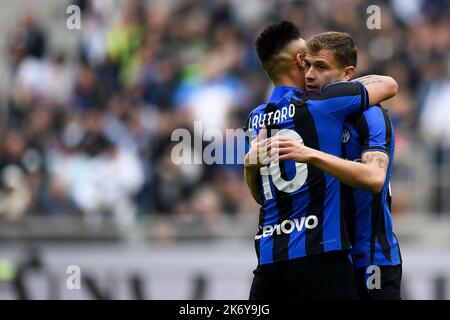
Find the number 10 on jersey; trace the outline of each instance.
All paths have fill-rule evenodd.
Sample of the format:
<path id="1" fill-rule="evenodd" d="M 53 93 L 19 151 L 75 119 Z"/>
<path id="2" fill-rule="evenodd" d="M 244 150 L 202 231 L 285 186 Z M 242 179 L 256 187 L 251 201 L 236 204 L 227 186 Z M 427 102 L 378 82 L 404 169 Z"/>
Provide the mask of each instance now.
<path id="1" fill-rule="evenodd" d="M 287 193 L 292 193 L 300 189 L 306 181 L 308 173 L 307 165 L 304 163 L 295 162 L 295 175 L 292 179 L 288 181 L 281 177 L 281 172 L 278 158 L 273 160 L 267 166 L 260 168 L 260 172 L 262 179 L 264 198 L 267 200 L 273 199 L 273 195 L 271 189 L 269 176 L 271 176 L 274 186 L 280 191 Z M 274 137 L 278 136 L 290 138 L 295 140 L 302 144 L 303 144 L 303 140 L 299 134 L 295 131 L 290 129 L 282 129 L 275 134 Z"/>

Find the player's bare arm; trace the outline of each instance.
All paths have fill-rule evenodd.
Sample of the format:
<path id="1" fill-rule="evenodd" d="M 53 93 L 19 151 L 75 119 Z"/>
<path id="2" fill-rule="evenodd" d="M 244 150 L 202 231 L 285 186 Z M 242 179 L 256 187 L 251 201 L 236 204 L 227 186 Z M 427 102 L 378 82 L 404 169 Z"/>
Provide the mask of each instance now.
<path id="1" fill-rule="evenodd" d="M 380 103 L 393 97 L 397 94 L 398 90 L 398 85 L 396 81 L 392 77 L 388 76 L 374 75 L 369 75 L 352 80 L 360 82 L 364 84 L 368 92 L 369 100 L 369 105 L 375 105 Z"/>
<path id="2" fill-rule="evenodd" d="M 272 154 L 278 153 L 278 160 L 292 160 L 298 162 L 311 164 L 335 177 L 344 183 L 352 187 L 365 189 L 375 194 L 380 192 L 385 182 L 389 161 L 389 157 L 383 152 L 377 151 L 365 152 L 362 156 L 361 163 L 342 159 L 338 157 L 310 148 L 301 144 L 294 140 L 284 137 L 270 138 L 269 146 Z"/>

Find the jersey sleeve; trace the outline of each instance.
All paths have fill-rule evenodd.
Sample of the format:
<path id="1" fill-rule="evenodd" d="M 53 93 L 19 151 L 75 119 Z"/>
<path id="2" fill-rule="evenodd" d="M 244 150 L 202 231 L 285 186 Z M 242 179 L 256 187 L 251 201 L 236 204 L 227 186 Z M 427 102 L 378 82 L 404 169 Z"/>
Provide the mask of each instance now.
<path id="1" fill-rule="evenodd" d="M 321 110 L 326 113 L 330 114 L 341 121 L 346 120 L 348 117 L 360 114 L 369 107 L 368 93 L 364 85 L 359 82 L 337 82 L 324 87 L 319 96 L 316 102 L 318 104 L 324 104 Z"/>
<path id="2" fill-rule="evenodd" d="M 362 146 L 362 154 L 371 151 L 378 151 L 386 153 L 389 157 L 390 153 L 390 148 L 392 141 L 393 130 L 391 121 L 386 111 L 379 106 L 372 106 L 364 112 L 358 124 L 358 130 L 361 138 Z"/>

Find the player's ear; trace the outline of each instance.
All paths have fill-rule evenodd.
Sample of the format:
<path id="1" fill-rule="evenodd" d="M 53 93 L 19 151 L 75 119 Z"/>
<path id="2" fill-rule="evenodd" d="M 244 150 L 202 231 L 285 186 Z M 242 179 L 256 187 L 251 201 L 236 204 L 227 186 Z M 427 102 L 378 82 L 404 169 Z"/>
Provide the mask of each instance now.
<path id="1" fill-rule="evenodd" d="M 356 72 L 356 68 L 353 66 L 348 66 L 344 68 L 344 80 L 346 81 L 350 81 L 353 77 Z"/>
<path id="2" fill-rule="evenodd" d="M 300 68 L 304 68 L 305 67 L 304 62 L 305 54 L 303 53 L 297 53 L 296 56 L 296 60 L 297 64 Z"/>

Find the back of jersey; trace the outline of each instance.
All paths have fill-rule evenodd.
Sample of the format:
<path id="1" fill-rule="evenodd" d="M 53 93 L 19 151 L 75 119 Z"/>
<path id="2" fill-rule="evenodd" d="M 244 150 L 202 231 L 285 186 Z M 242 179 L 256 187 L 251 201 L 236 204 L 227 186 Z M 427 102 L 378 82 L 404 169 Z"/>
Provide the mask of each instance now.
<path id="1" fill-rule="evenodd" d="M 341 210 L 340 185 L 336 179 L 313 166 L 288 160 L 284 161 L 273 160 L 269 165 L 260 169 L 258 187 L 261 193 L 262 203 L 259 220 L 259 229 L 254 241 L 259 263 L 266 264 L 337 250 L 345 250 L 351 247 Z M 348 116 L 362 112 L 368 106 L 367 92 L 362 84 L 345 82 L 329 86 L 317 93 L 307 93 L 292 87 L 276 87 L 268 103 L 262 105 L 252 111 L 248 120 L 248 128 L 253 131 L 256 136 L 264 123 L 268 130 L 268 137 L 277 136 L 289 137 L 309 147 L 339 156 L 341 152 L 341 139 L 345 120 Z"/>

